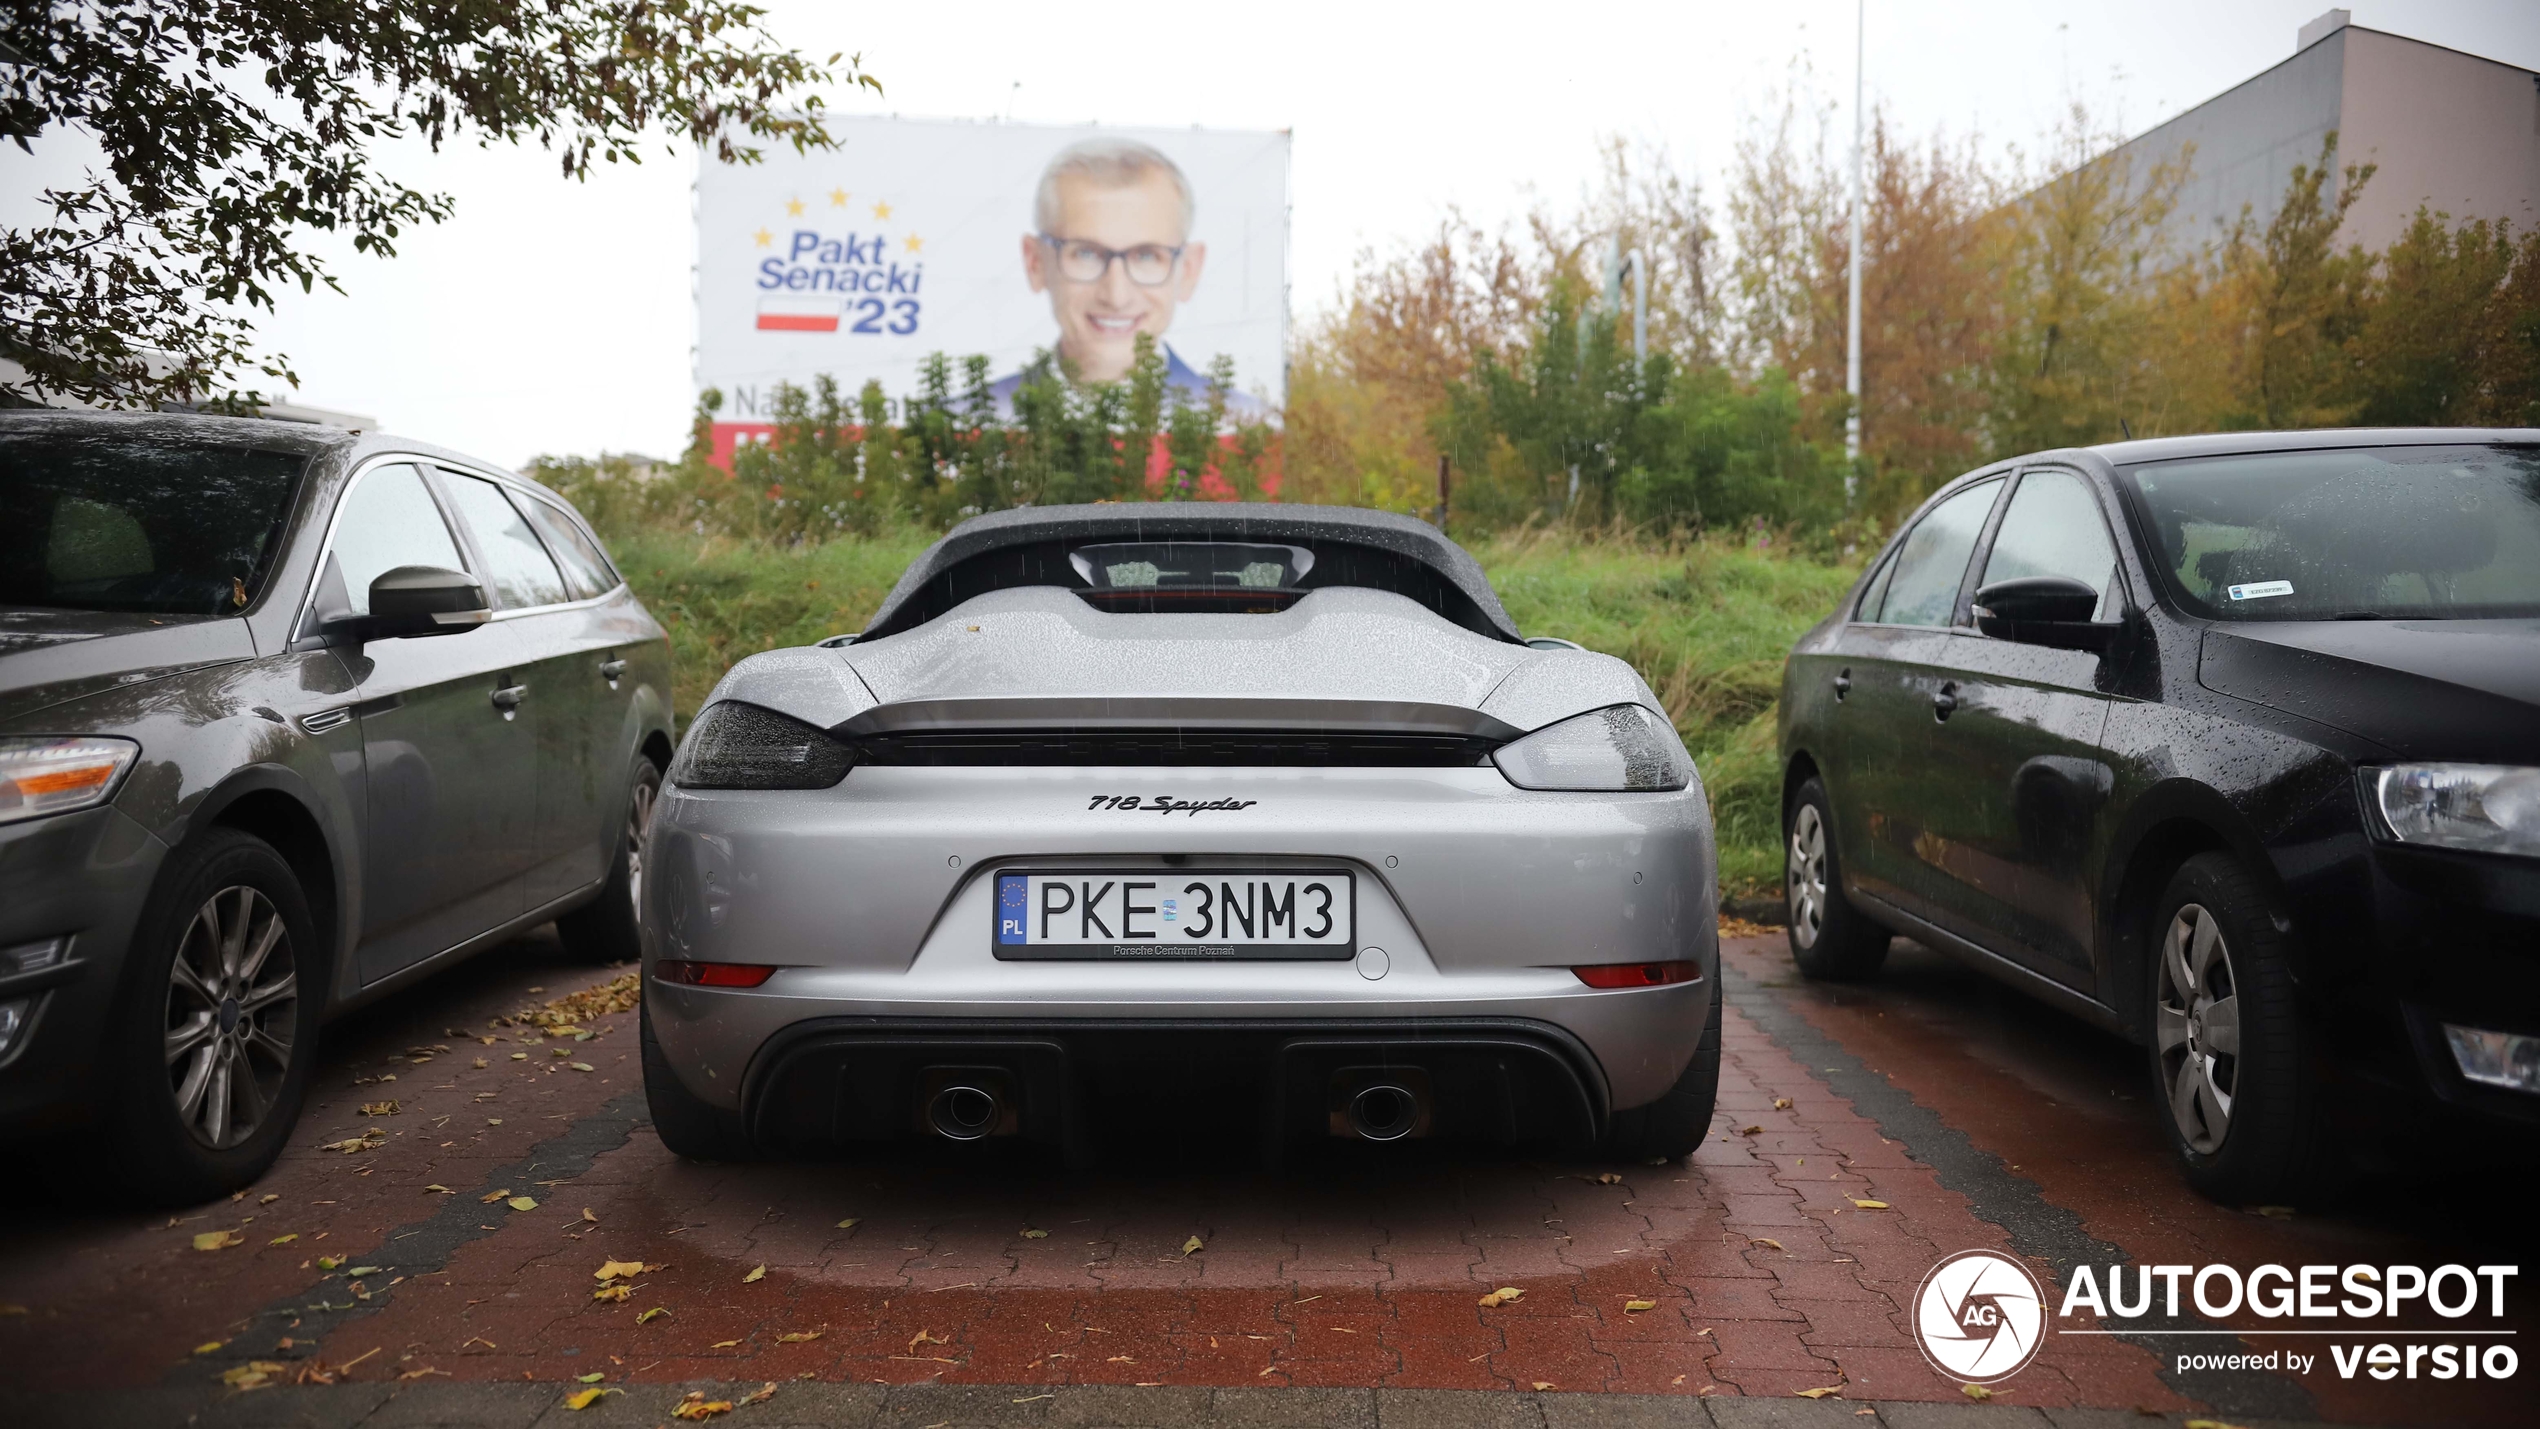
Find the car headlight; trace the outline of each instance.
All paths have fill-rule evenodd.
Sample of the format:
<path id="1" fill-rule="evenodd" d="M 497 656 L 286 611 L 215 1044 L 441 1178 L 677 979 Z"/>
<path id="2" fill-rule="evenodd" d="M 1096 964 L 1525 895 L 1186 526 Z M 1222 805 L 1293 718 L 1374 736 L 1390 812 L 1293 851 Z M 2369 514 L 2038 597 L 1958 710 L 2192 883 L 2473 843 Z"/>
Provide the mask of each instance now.
<path id="1" fill-rule="evenodd" d="M 817 789 L 835 786 L 854 764 L 854 752 L 847 744 L 800 720 L 754 705 L 726 700 L 710 706 L 698 716 L 688 732 L 670 776 L 673 784 L 692 789 Z"/>
<path id="2" fill-rule="evenodd" d="M 2540 768 L 2456 763 L 2390 765 L 2368 774 L 2378 807 L 2393 836 L 2401 842 L 2485 852 L 2540 856 Z"/>
<path id="3" fill-rule="evenodd" d="M 0 737 L 0 825 L 91 806 L 106 801 L 127 769 L 138 759 L 139 745 L 132 740 L 110 737 L 36 737 Z"/>
<path id="4" fill-rule="evenodd" d="M 1525 789 L 1555 791 L 1670 791 L 1685 788 L 1693 774 L 1693 763 L 1667 719 L 1638 704 L 1622 704 L 1571 717 L 1499 748 L 1492 758 L 1509 782 Z"/>

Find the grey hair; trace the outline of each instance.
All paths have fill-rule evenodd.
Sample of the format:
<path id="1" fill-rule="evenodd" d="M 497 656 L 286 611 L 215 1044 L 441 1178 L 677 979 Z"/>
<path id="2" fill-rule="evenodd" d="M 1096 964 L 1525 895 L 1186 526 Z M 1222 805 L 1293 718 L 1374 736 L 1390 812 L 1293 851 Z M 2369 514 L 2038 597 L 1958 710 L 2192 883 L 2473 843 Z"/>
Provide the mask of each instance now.
<path id="1" fill-rule="evenodd" d="M 1034 218 L 1039 233 L 1053 234 L 1059 221 L 1059 180 L 1069 176 L 1082 177 L 1107 186 L 1121 186 L 1136 182 L 1150 172 L 1161 172 L 1171 181 L 1179 196 L 1185 238 L 1189 234 L 1196 213 L 1193 191 L 1181 168 L 1158 149 L 1137 140 L 1114 137 L 1098 137 L 1080 141 L 1060 151 L 1046 166 L 1035 193 Z"/>

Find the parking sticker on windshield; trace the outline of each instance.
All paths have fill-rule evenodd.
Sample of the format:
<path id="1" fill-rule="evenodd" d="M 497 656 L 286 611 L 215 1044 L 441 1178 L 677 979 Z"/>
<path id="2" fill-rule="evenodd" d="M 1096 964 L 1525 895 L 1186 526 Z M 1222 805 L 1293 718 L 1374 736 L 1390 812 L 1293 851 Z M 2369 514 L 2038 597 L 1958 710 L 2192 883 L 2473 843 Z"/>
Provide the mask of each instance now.
<path id="1" fill-rule="evenodd" d="M 2229 585 L 2227 589 L 2230 599 L 2236 601 L 2293 595 L 2294 589 L 2289 581 L 2278 580 L 2271 581 Z"/>

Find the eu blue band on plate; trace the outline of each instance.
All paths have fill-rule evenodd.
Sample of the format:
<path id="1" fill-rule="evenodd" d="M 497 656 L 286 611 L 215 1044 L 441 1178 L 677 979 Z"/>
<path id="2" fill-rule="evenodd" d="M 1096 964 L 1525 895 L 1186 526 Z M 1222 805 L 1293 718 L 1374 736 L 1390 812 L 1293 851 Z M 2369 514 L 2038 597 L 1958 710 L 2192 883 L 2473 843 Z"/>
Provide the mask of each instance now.
<path id="1" fill-rule="evenodd" d="M 1029 877 L 1022 874 L 999 874 L 997 881 L 998 912 L 997 939 L 1000 944 L 1021 945 L 1027 941 L 1026 928 L 1028 913 Z"/>

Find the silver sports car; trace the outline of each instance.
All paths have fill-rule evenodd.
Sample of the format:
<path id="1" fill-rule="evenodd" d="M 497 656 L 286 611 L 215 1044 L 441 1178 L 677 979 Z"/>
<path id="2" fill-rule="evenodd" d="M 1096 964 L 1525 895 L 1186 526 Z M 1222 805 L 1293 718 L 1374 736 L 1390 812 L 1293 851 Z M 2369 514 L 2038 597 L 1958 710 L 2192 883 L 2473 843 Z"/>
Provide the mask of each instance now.
<path id="1" fill-rule="evenodd" d="M 1316 507 L 1182 504 L 1027 508 L 968 520 L 917 558 L 862 633 L 744 659 L 715 687 L 686 736 L 656 810 L 642 884 L 644 1072 L 658 1134 L 679 1154 L 721 1160 L 905 1137 L 1016 1138 L 1085 1161 L 1090 1113 L 1170 1106 L 1257 1130 L 1270 1156 L 1304 1138 L 1455 1138 L 1640 1159 L 1683 1156 L 1707 1129 L 1718 1075 L 1720 1009 L 1712 822 L 1694 766 L 1650 690 L 1625 662 L 1517 631 L 1473 558 L 1427 525 L 1387 513 Z"/>

